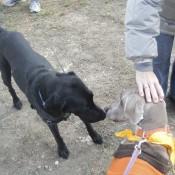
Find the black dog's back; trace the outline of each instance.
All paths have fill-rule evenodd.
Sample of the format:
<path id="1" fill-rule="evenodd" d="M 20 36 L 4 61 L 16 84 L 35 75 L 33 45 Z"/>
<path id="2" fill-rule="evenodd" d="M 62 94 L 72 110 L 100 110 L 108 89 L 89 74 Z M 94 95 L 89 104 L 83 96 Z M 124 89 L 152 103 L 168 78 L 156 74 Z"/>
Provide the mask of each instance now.
<path id="1" fill-rule="evenodd" d="M 29 43 L 24 39 L 23 35 L 17 32 L 11 32 L 0 29 L 0 34 L 2 38 L 0 41 L 1 53 L 1 57 L 5 58 L 5 59 L 8 63 L 10 65 L 12 74 L 14 78 L 20 89 L 21 89 L 24 93 L 27 85 L 27 80 L 28 74 L 31 74 L 34 70 L 39 68 L 52 70 L 53 69 L 49 62 L 42 56 L 40 55 L 32 49 Z"/>

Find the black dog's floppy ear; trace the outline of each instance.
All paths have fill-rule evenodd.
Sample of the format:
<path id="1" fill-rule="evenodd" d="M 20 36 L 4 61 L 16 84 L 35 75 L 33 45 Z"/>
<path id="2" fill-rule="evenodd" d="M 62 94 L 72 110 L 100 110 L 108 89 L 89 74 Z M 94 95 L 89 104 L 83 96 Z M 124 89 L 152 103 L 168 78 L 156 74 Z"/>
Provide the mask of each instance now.
<path id="1" fill-rule="evenodd" d="M 44 109 L 45 107 L 46 112 L 47 111 L 54 109 L 54 110 L 57 109 L 59 111 L 63 111 L 64 108 L 66 104 L 65 101 L 60 97 L 62 96 L 59 96 L 54 93 L 47 98 L 49 99 L 46 99 Z"/>

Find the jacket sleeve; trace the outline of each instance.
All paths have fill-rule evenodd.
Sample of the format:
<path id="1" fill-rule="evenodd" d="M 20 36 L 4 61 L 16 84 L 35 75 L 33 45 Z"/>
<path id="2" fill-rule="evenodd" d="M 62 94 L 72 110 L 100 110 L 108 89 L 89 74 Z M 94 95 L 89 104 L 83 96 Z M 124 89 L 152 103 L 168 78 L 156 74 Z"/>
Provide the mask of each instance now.
<path id="1" fill-rule="evenodd" d="M 126 29 L 125 34 L 125 47 L 126 57 L 131 60 L 134 61 L 136 70 L 145 71 L 153 70 L 152 69 L 152 58 L 157 57 L 158 53 L 157 52 L 157 45 L 155 37 L 159 35 L 160 31 L 160 20 L 159 11 L 161 10 L 161 6 L 162 0 L 128 0 L 127 3 L 126 13 L 125 20 L 125 25 Z"/>

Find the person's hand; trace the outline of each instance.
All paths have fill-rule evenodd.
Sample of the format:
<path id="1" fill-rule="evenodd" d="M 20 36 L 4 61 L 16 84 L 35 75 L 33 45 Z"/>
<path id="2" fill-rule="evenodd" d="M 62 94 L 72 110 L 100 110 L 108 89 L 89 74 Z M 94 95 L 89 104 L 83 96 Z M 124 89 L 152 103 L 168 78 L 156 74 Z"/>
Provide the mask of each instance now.
<path id="1" fill-rule="evenodd" d="M 145 96 L 145 98 L 147 102 L 151 102 L 158 103 L 159 101 L 163 101 L 164 97 L 164 93 L 160 84 L 154 72 L 146 72 L 136 71 L 136 82 L 138 87 L 139 95 L 141 96 Z"/>

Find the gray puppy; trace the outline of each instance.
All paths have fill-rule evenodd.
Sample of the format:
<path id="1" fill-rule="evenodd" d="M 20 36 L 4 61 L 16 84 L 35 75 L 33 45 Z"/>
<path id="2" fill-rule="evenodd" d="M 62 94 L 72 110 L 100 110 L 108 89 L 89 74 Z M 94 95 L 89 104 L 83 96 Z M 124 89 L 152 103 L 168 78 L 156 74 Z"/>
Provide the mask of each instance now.
<path id="1" fill-rule="evenodd" d="M 138 136 L 137 129 L 141 129 L 143 131 L 141 136 L 146 138 L 149 137 L 147 133 L 153 132 L 160 128 L 166 131 L 167 129 L 168 122 L 166 110 L 166 105 L 164 101 L 155 104 L 153 103 L 147 103 L 143 97 L 139 96 L 137 90 L 126 90 L 121 94 L 119 102 L 114 103 L 107 111 L 107 117 L 115 121 L 126 121 L 130 123 L 130 127 L 135 130 Z M 163 174 L 167 174 L 172 168 L 169 155 L 166 148 L 163 146 L 158 144 L 154 144 L 149 142 L 143 142 L 141 148 L 142 151 L 138 158 L 147 162 L 151 166 L 147 168 L 149 171 L 150 167 L 154 168 Z M 136 148 L 135 145 L 138 142 L 134 142 L 124 139 L 120 144 L 118 148 L 115 152 L 113 156 L 114 156 L 113 162 L 111 163 L 111 167 L 109 167 L 108 172 L 112 172 L 115 174 L 121 172 L 120 165 L 120 161 L 122 158 L 131 157 L 133 156 L 134 149 Z M 137 162 L 134 163 L 138 166 Z M 123 170 L 123 175 L 125 170 Z M 127 169 L 127 163 L 126 166 Z M 115 171 L 114 169 L 115 166 Z"/>
<path id="2" fill-rule="evenodd" d="M 132 89 L 129 90 L 126 90 L 121 94 L 119 102 L 115 102 L 115 103 L 111 105 L 107 112 L 107 117 L 113 120 L 114 121 L 128 121 L 135 129 L 138 127 L 142 128 L 144 131 L 151 130 L 158 128 L 162 128 L 167 126 L 168 124 L 167 114 L 166 109 L 166 105 L 164 101 L 155 104 L 153 103 L 146 103 L 145 99 L 138 94 L 136 90 Z"/>

